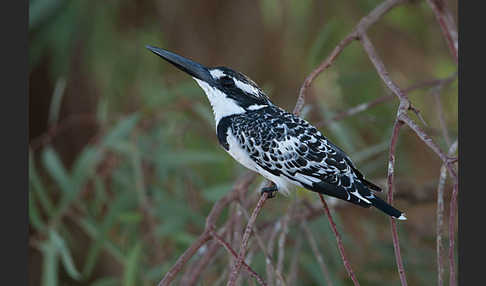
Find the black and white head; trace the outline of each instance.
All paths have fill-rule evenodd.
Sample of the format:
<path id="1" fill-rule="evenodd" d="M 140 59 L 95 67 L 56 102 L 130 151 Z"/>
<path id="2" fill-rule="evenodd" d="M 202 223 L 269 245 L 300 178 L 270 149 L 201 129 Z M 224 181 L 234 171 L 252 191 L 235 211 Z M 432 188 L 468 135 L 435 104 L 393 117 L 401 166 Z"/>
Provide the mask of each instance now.
<path id="1" fill-rule="evenodd" d="M 232 115 L 244 113 L 248 111 L 260 109 L 272 104 L 266 95 L 253 81 L 243 74 L 225 67 L 218 67 L 210 68 L 178 55 L 163 49 L 147 46 L 149 50 L 158 55 L 181 70 L 191 75 L 205 92 L 212 107 L 215 118 L 217 124 L 221 118 Z"/>

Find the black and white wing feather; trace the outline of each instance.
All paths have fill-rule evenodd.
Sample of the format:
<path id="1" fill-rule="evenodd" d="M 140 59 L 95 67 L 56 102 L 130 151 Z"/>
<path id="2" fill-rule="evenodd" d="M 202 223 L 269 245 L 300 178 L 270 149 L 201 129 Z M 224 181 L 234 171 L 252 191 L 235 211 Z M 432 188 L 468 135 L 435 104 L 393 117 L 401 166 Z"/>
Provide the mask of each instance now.
<path id="1" fill-rule="evenodd" d="M 264 108 L 234 116 L 229 123 L 232 132 L 242 148 L 246 150 L 252 160 L 259 166 L 268 172 L 279 177 L 284 177 L 295 184 L 317 192 L 326 194 L 364 206 L 370 206 L 375 197 L 370 190 L 380 191 L 379 187 L 365 180 L 362 174 L 356 169 L 351 161 L 343 151 L 329 141 L 314 127 L 304 120 L 275 106 L 269 106 Z"/>

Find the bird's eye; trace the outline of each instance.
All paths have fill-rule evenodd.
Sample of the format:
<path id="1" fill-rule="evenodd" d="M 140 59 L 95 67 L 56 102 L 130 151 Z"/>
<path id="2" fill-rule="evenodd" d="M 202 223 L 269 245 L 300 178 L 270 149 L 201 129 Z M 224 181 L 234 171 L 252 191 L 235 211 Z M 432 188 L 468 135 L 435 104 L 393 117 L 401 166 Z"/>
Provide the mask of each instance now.
<path id="1" fill-rule="evenodd" d="M 227 76 L 225 76 L 220 79 L 221 84 L 226 87 L 230 87 L 234 86 L 234 82 L 233 79 Z"/>

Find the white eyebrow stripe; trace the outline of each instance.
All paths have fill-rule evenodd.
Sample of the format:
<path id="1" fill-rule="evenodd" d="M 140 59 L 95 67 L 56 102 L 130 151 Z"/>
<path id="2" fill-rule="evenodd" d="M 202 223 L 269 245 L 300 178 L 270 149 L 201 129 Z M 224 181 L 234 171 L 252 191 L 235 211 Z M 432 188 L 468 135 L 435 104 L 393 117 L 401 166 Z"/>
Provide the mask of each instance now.
<path id="1" fill-rule="evenodd" d="M 250 110 L 258 110 L 268 106 L 269 105 L 262 105 L 254 104 L 250 106 L 247 108 Z"/>
<path id="2" fill-rule="evenodd" d="M 253 86 L 249 84 L 247 84 L 238 80 L 234 78 L 233 79 L 234 81 L 236 86 L 240 89 L 248 93 L 250 93 L 256 96 L 259 96 L 259 90 Z"/>
<path id="3" fill-rule="evenodd" d="M 223 71 L 216 69 L 213 70 L 211 70 L 210 73 L 213 78 L 214 79 L 218 79 L 226 75 L 225 74 Z"/>

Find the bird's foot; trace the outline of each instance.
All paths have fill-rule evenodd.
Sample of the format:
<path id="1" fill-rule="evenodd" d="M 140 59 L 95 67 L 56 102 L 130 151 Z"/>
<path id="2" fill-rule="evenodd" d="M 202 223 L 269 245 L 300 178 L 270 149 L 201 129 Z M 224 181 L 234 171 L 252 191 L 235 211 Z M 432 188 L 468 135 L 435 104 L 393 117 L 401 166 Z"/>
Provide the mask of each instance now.
<path id="1" fill-rule="evenodd" d="M 274 198 L 278 190 L 277 186 L 275 184 L 271 184 L 273 185 L 269 187 L 265 187 L 261 189 L 261 194 L 262 196 L 265 192 L 266 193 L 268 194 L 267 198 Z"/>

